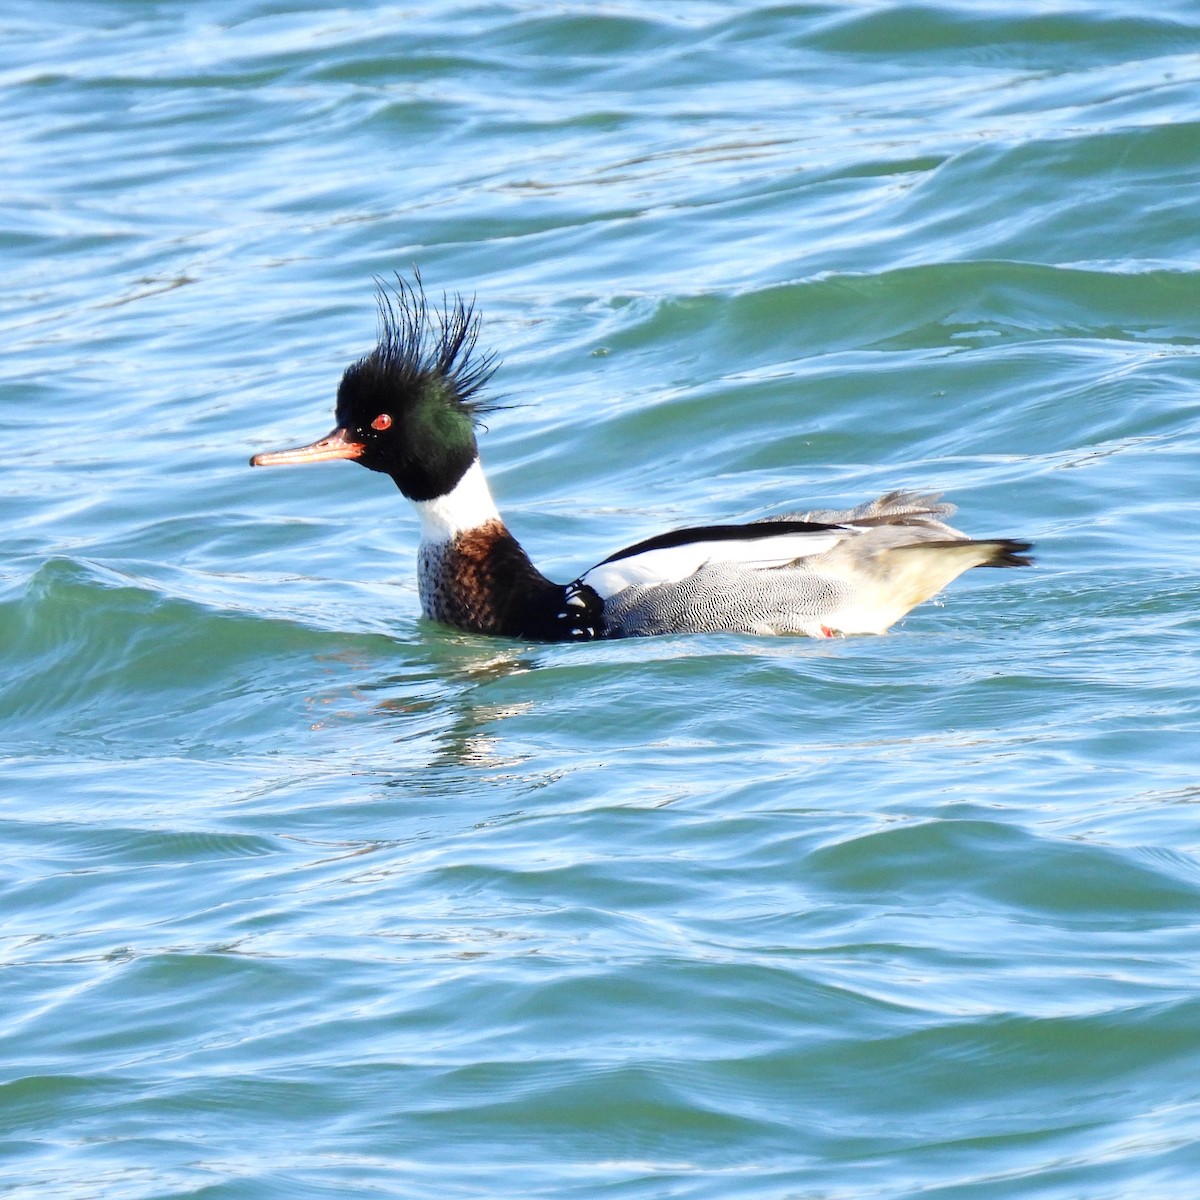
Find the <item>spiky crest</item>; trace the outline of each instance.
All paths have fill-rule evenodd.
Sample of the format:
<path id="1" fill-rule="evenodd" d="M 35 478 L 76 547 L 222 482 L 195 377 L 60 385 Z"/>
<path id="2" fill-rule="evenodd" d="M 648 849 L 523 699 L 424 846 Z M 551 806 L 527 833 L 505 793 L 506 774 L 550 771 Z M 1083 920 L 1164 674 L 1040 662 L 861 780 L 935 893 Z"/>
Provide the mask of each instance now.
<path id="1" fill-rule="evenodd" d="M 394 287 L 376 277 L 380 329 L 377 348 L 371 357 L 401 389 L 410 389 L 415 394 L 428 387 L 448 387 L 452 395 L 476 424 L 499 405 L 479 395 L 498 367 L 496 354 L 476 352 L 481 320 L 474 308 L 474 302 L 457 293 L 450 297 L 443 293 L 441 307 L 431 306 L 423 288 L 420 273 L 414 267 L 412 283 L 397 273 Z"/>

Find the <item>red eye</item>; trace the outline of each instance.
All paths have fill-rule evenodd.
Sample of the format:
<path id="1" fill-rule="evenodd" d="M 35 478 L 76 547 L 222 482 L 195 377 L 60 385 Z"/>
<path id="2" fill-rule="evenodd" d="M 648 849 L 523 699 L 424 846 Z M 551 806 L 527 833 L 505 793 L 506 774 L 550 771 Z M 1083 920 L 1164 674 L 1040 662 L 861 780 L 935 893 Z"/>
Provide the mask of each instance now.
<path id="1" fill-rule="evenodd" d="M 382 413 L 375 418 L 371 423 L 371 427 L 378 431 L 384 431 L 391 427 L 393 420 L 391 416 L 386 413 Z"/>

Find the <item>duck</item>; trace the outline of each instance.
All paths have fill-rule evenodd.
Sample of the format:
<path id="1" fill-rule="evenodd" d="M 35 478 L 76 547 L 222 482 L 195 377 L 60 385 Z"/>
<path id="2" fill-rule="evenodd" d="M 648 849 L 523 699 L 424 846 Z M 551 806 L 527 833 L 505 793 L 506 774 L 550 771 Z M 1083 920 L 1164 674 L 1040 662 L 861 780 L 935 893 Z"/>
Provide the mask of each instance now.
<path id="1" fill-rule="evenodd" d="M 421 526 L 416 568 L 422 613 L 434 622 L 473 634 L 541 642 L 561 642 L 707 632 L 820 637 L 881 634 L 969 568 L 1030 566 L 1030 542 L 1008 538 L 972 539 L 945 523 L 955 510 L 937 494 L 895 490 L 851 509 L 795 512 L 736 523 L 707 524 L 655 534 L 611 554 L 567 584 L 554 582 L 540 572 L 500 516 L 481 464 L 477 439 L 485 418 L 502 406 L 486 393 L 498 359 L 479 350 L 480 319 L 473 300 L 443 294 L 439 305 L 429 301 L 418 273 L 411 282 L 398 275 L 395 286 L 376 280 L 380 330 L 375 348 L 346 368 L 336 392 L 336 426 L 329 434 L 305 446 L 254 454 L 249 464 L 260 467 L 347 460 L 388 476 L 415 508 Z"/>

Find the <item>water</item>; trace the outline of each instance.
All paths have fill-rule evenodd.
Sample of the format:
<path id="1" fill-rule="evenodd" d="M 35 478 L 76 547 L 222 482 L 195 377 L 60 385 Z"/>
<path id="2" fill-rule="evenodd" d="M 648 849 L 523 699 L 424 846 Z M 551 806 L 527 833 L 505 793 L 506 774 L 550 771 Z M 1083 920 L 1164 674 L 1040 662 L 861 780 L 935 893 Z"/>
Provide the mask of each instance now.
<path id="1" fill-rule="evenodd" d="M 4 478 L 0 514 L 4 858 L 0 989 L 0 1180 L 11 1197 L 257 1197 L 1134 1198 L 1190 1195 L 1200 1180 L 1200 836 L 1197 832 L 1199 360 L 1200 15 L 1191 3 L 761 5 L 748 2 L 362 6 L 69 2 L 1 9 Z M 339 373 L 374 337 L 372 280 L 417 264 L 431 290 L 476 293 L 509 408 L 494 418 L 483 453 L 502 508 L 540 566 L 565 579 L 622 545 L 669 526 L 860 501 L 895 486 L 945 490 L 970 532 L 1035 539 L 1036 571 L 973 572 L 885 638 L 823 642 L 714 636 L 547 648 L 473 639 L 420 621 L 413 574 L 416 521 L 386 480 L 348 465 L 250 472 L 248 455 L 326 432 Z"/>

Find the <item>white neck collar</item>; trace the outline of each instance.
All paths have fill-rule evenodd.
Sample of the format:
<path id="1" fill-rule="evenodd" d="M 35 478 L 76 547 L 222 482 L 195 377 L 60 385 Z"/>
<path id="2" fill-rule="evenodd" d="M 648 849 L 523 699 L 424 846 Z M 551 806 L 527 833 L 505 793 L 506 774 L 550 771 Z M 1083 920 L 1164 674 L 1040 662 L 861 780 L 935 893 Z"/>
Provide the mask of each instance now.
<path id="1" fill-rule="evenodd" d="M 422 541 L 428 543 L 446 542 L 465 532 L 500 518 L 480 463 L 477 457 L 461 479 L 449 493 L 431 500 L 414 502 L 420 518 Z"/>

